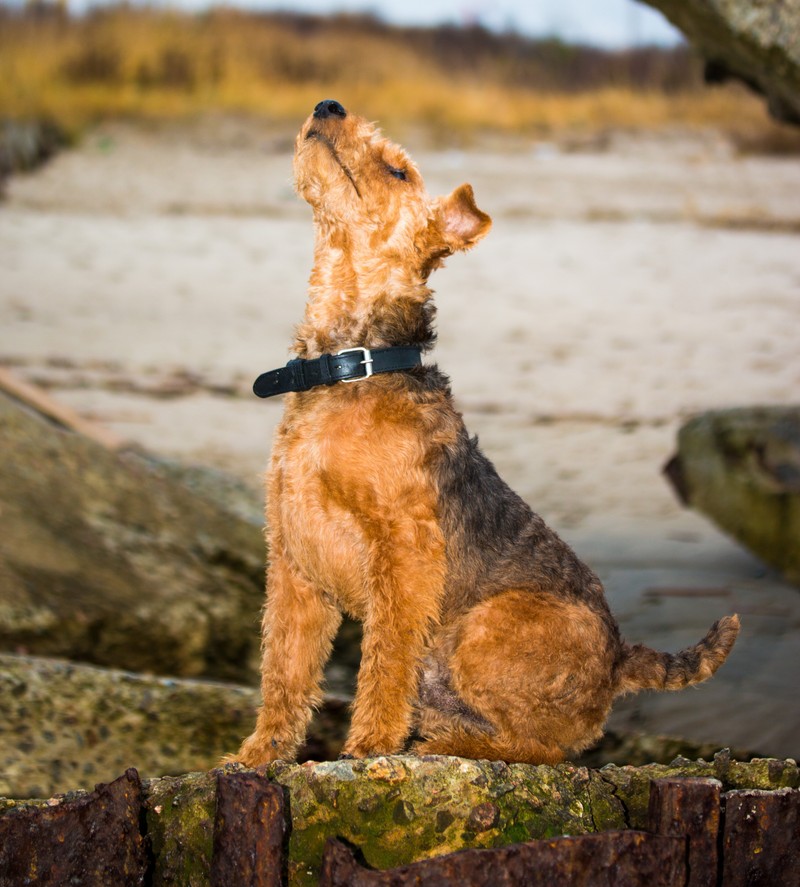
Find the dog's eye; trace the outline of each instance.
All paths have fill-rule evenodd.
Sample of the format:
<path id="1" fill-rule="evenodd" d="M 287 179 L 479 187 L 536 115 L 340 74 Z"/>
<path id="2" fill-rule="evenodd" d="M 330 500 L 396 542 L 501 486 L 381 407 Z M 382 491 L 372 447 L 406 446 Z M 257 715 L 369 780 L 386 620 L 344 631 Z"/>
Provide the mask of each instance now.
<path id="1" fill-rule="evenodd" d="M 395 167 L 389 164 L 386 164 L 387 169 L 390 174 L 396 178 L 405 181 L 407 180 L 407 174 L 405 170 L 400 168 Z"/>

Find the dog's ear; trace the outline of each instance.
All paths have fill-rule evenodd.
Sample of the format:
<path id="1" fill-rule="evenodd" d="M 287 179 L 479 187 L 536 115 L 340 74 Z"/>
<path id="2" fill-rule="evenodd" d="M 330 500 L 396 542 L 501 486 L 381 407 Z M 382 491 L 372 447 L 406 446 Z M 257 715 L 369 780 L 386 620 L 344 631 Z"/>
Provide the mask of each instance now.
<path id="1" fill-rule="evenodd" d="M 492 222 L 490 216 L 480 210 L 475 203 L 473 190 L 471 184 L 462 184 L 449 195 L 438 200 L 441 214 L 441 233 L 451 252 L 468 249 L 489 232 Z"/>

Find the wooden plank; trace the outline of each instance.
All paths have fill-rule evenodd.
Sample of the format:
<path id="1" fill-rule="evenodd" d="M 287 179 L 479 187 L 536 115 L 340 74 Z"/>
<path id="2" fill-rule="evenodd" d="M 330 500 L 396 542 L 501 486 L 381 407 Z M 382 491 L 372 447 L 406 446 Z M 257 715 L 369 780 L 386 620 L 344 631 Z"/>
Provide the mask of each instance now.
<path id="1" fill-rule="evenodd" d="M 654 834 L 685 837 L 687 845 L 687 863 L 688 869 L 686 887 L 716 887 L 719 867 L 718 842 L 720 830 L 720 804 L 722 783 L 715 779 L 703 778 L 668 778 L 655 780 L 651 783 L 648 818 L 648 830 Z"/>
<path id="2" fill-rule="evenodd" d="M 527 842 L 497 849 L 468 850 L 420 861 L 406 866 L 384 871 L 369 870 L 358 862 L 354 850 L 342 841 L 329 838 L 323 857 L 320 887 L 415 887 L 423 883 L 427 887 L 548 887 L 663 887 L 684 887 L 686 875 L 685 838 L 654 835 L 631 830 Z"/>
<path id="3" fill-rule="evenodd" d="M 99 424 L 83 418 L 74 410 L 56 400 L 42 388 L 21 379 L 5 367 L 0 367 L 0 389 L 63 427 L 81 434 L 95 441 L 110 450 L 118 450 L 128 445 L 128 442 L 111 430 Z"/>
<path id="4" fill-rule="evenodd" d="M 723 796 L 724 808 L 722 887 L 751 887 L 755 885 L 774 887 L 800 887 L 800 790 L 787 788 L 770 791 L 754 790 L 731 791 Z"/>
<path id="5" fill-rule="evenodd" d="M 251 887 L 281 887 L 286 829 L 283 793 L 281 786 L 269 782 L 267 778 L 253 773 L 219 773 L 217 781 L 217 790 L 213 850 L 210 879 L 212 887 L 232 887 L 239 884 Z"/>
<path id="6" fill-rule="evenodd" d="M 146 846 L 139 825 L 142 802 L 142 787 L 137 770 L 131 769 L 111 784 L 101 785 L 85 796 L 53 806 L 13 809 L 0 817 L 0 887 L 19 887 L 26 884 L 59 886 L 77 884 L 87 887 L 107 887 L 113 885 L 136 887 L 145 883 L 148 861 Z"/>

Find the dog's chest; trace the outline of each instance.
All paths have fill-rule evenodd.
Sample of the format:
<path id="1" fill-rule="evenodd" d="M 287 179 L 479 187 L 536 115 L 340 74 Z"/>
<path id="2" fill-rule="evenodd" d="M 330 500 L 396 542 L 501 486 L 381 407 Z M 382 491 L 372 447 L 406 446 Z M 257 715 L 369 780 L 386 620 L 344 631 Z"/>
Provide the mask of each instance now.
<path id="1" fill-rule="evenodd" d="M 420 426 L 420 416 L 405 401 L 383 397 L 323 391 L 320 396 L 291 400 L 275 437 L 268 481 L 268 503 L 271 532 L 279 535 L 283 549 L 306 578 L 335 596 L 355 616 L 365 609 L 370 564 L 377 549 L 392 545 L 392 536 L 399 524 L 435 520 L 436 492 L 429 470 L 431 439 Z"/>

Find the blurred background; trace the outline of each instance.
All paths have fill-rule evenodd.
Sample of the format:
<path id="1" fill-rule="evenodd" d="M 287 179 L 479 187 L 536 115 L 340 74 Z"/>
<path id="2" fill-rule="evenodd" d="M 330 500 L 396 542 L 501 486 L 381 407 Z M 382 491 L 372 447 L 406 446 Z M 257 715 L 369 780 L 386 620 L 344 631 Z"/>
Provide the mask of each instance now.
<path id="1" fill-rule="evenodd" d="M 255 375 L 286 362 L 293 326 L 302 315 L 313 242 L 310 211 L 292 192 L 293 137 L 318 100 L 333 97 L 410 150 L 434 195 L 468 181 L 495 224 L 487 240 L 434 275 L 440 339 L 433 357 L 451 377 L 459 408 L 502 475 L 598 571 L 627 639 L 674 651 L 696 642 L 717 617 L 737 611 L 745 626 L 735 651 L 713 682 L 680 694 L 642 694 L 617 704 L 608 742 L 590 761 L 640 762 L 733 747 L 735 752 L 797 757 L 800 546 L 800 435 L 796 408 L 800 386 L 800 128 L 770 117 L 765 100 L 737 80 L 709 86 L 725 74 L 654 9 L 631 0 L 538 0 L 534 3 L 372 2 L 105 4 L 35 2 L 0 4 L 0 600 L 0 794 L 24 797 L 91 785 L 134 764 L 147 776 L 209 768 L 250 731 L 255 706 L 264 555 L 261 479 L 282 403 L 257 401 L 249 391 Z M 358 629 L 346 623 L 328 674 L 329 698 L 315 723 L 306 756 L 329 757 L 339 749 L 358 660 Z M 705 420 L 685 439 L 671 484 L 661 471 L 678 448 L 678 431 L 692 416 L 743 407 Z M 504 378 L 487 373 L 502 354 Z"/>
<path id="2" fill-rule="evenodd" d="M 198 1 L 167 5 L 66 3 L 35 0 L 26 4 L 3 4 L 0 98 L 5 116 L 47 118 L 74 138 L 94 121 L 123 117 L 149 121 L 181 119 L 210 112 L 253 116 L 260 120 L 294 125 L 322 93 L 340 95 L 363 113 L 397 129 L 411 127 L 453 145 L 484 131 L 538 138 L 571 130 L 576 137 L 594 135 L 616 127 L 649 130 L 667 127 L 720 128 L 740 149 L 797 150 L 797 135 L 770 125 L 760 103 L 741 88 L 704 90 L 702 61 L 660 13 L 633 0 L 592 3 L 588 0 L 477 3 L 435 2 L 338 3 L 315 0 L 292 4 L 249 3 L 213 5 Z"/>

